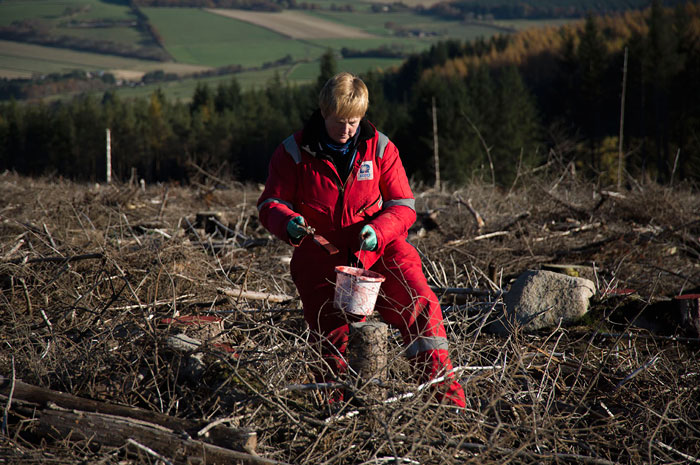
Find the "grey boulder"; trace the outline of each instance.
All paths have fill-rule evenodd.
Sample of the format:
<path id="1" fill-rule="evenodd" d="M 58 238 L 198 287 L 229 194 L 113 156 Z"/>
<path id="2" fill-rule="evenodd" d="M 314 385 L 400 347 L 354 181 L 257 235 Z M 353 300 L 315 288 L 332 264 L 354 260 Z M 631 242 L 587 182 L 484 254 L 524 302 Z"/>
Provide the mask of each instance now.
<path id="1" fill-rule="evenodd" d="M 543 270 L 539 271 L 529 270 L 518 277 L 504 297 L 505 311 L 501 318 L 490 325 L 491 331 L 503 334 L 509 333 L 516 325 L 527 331 L 533 331 L 541 329 L 555 327 L 560 324 L 566 326 L 574 323 L 587 313 L 589 308 L 589 300 L 595 293 L 595 285 L 591 280 Z"/>

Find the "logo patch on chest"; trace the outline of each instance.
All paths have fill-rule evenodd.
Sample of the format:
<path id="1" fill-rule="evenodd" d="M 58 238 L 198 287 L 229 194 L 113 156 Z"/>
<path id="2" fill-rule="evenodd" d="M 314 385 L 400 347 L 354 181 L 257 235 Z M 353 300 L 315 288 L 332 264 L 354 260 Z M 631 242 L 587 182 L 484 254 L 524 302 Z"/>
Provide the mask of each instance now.
<path id="1" fill-rule="evenodd" d="M 372 161 L 364 161 L 360 166 L 357 177 L 358 181 L 369 180 L 373 180 L 373 165 Z"/>

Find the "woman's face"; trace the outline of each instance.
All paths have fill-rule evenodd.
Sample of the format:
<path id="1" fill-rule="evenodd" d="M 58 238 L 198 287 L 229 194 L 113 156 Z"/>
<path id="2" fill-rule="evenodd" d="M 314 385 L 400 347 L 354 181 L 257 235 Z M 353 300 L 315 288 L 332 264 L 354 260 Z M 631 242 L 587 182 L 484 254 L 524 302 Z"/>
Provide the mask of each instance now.
<path id="1" fill-rule="evenodd" d="M 342 118 L 334 114 L 324 116 L 325 125 L 327 132 L 331 139 L 340 144 L 344 144 L 354 136 L 360 123 L 361 117 Z"/>

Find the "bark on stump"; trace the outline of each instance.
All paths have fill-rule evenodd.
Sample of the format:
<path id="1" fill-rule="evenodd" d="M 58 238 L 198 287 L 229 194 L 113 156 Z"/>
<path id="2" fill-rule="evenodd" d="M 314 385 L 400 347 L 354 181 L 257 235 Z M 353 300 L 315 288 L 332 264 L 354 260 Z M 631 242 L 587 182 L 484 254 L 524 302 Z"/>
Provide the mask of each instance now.
<path id="1" fill-rule="evenodd" d="M 375 399 L 379 401 L 383 400 L 385 396 L 384 390 L 376 383 L 386 378 L 388 328 L 386 324 L 381 322 L 358 322 L 350 325 L 348 348 L 348 361 L 352 370 L 358 374 L 356 385 L 368 398 Z"/>
<path id="2" fill-rule="evenodd" d="M 700 337 L 700 294 L 688 294 L 684 295 L 676 296 L 675 299 L 679 308 L 680 312 L 681 323 L 684 331 L 694 337 Z"/>

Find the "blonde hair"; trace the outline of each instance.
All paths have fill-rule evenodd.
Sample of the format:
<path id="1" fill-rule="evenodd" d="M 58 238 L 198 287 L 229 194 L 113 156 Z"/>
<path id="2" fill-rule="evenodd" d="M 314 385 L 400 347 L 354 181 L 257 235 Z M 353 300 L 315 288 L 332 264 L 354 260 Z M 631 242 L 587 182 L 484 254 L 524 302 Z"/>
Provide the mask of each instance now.
<path id="1" fill-rule="evenodd" d="M 364 117 L 369 104 L 369 92 L 364 82 L 359 78 L 347 72 L 341 72 L 328 80 L 324 85 L 319 95 L 319 106 L 324 117 L 334 114 L 342 118 Z"/>

